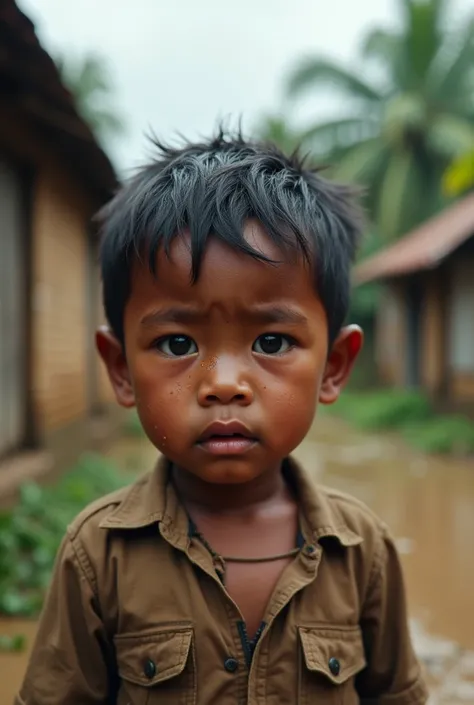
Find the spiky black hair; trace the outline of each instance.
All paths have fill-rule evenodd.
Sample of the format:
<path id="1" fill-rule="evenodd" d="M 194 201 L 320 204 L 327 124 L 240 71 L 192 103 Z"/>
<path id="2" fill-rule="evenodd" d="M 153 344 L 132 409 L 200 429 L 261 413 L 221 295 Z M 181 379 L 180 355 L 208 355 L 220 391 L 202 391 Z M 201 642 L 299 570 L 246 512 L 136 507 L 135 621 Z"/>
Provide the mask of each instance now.
<path id="1" fill-rule="evenodd" d="M 124 309 L 130 293 L 130 273 L 136 257 L 148 257 L 150 269 L 156 276 L 156 254 L 161 247 L 169 255 L 171 242 L 185 230 L 190 234 L 192 262 L 191 281 L 197 281 L 208 241 L 211 236 L 219 239 L 234 249 L 263 261 L 265 256 L 251 247 L 243 237 L 244 223 L 251 218 L 257 219 L 271 238 L 284 252 L 299 251 L 313 268 L 315 285 L 326 312 L 330 343 L 337 336 L 344 322 L 350 302 L 350 270 L 361 234 L 362 217 L 352 188 L 334 183 L 322 177 L 319 170 L 307 167 L 298 153 L 286 157 L 275 145 L 246 141 L 241 133 L 231 134 L 222 129 L 208 141 L 185 144 L 178 148 L 166 146 L 155 139 L 156 157 L 130 180 L 98 215 L 102 225 L 101 264 L 105 313 L 112 330 L 118 339 L 124 344 Z"/>

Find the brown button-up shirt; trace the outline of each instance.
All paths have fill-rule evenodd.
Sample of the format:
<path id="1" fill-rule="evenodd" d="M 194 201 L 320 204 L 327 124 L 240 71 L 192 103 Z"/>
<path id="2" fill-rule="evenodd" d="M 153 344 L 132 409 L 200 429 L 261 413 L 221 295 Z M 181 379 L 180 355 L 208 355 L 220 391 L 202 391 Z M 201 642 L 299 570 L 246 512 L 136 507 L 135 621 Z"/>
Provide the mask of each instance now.
<path id="1" fill-rule="evenodd" d="M 190 531 L 188 518 L 169 480 L 168 463 L 163 459 L 155 470 L 132 486 L 91 504 L 71 525 L 62 544 L 31 659 L 16 705 L 284 705 L 296 703 L 411 705 L 426 703 L 427 695 L 408 632 L 404 589 L 398 556 L 385 526 L 364 506 L 350 497 L 315 486 L 309 476 L 293 461 L 288 462 L 299 500 L 302 546 L 298 555 L 282 574 L 268 606 L 257 643 L 251 648 L 243 636 L 243 618 L 222 584 L 216 559 Z"/>

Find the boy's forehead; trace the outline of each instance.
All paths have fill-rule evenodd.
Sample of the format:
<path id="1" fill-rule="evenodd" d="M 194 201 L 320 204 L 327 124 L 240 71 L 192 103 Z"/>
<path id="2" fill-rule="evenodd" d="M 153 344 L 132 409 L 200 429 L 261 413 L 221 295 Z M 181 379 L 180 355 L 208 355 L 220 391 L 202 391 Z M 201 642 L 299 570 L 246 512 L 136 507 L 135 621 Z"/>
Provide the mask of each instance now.
<path id="1" fill-rule="evenodd" d="M 213 275 L 216 269 L 226 267 L 228 271 L 236 270 L 249 265 L 252 261 L 258 263 L 258 261 L 239 251 L 216 236 L 210 236 L 206 242 L 201 264 L 202 277 Z M 291 260 L 289 253 L 285 255 L 282 250 L 270 237 L 257 220 L 248 220 L 243 229 L 243 237 L 249 246 L 269 260 L 276 263 L 284 263 Z M 182 275 L 187 279 L 192 269 L 191 240 L 189 232 L 185 231 L 177 237 L 171 243 L 169 260 L 159 252 L 157 265 L 163 275 L 164 270 L 170 267 L 174 269 L 173 275 Z"/>
<path id="2" fill-rule="evenodd" d="M 215 301 L 240 302 L 250 306 L 253 301 L 270 302 L 276 299 L 319 300 L 309 265 L 300 256 L 285 254 L 256 221 L 249 221 L 242 232 L 249 245 L 272 262 L 264 262 L 245 253 L 240 252 L 216 237 L 209 237 L 203 254 L 198 279 L 192 283 L 192 260 L 189 235 L 185 232 L 172 241 L 168 257 L 162 249 L 158 251 L 156 265 L 156 276 L 152 275 L 146 267 L 141 266 L 132 277 L 132 299 L 136 293 L 142 298 L 147 296 L 151 299 L 173 300 L 205 306 Z"/>

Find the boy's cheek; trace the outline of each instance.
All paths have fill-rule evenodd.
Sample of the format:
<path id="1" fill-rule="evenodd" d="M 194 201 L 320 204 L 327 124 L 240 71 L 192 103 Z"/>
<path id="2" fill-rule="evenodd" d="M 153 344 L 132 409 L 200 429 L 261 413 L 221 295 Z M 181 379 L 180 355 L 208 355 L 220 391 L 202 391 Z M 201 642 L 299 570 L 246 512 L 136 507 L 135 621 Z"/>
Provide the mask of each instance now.
<path id="1" fill-rule="evenodd" d="M 136 407 L 143 427 L 148 437 L 155 446 L 161 449 L 173 440 L 184 440 L 185 431 L 187 427 L 188 412 L 190 401 L 186 401 L 185 394 L 156 384 L 152 386 L 136 386 Z"/>

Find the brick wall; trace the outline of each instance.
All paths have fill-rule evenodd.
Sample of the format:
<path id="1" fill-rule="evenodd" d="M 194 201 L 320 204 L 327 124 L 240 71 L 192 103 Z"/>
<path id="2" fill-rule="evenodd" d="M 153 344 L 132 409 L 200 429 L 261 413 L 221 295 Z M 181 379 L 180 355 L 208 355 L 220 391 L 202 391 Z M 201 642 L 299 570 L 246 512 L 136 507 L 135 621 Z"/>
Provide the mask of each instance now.
<path id="1" fill-rule="evenodd" d="M 31 319 L 32 347 L 30 354 L 33 419 L 37 437 L 42 443 L 51 435 L 87 417 L 92 406 L 91 391 L 96 386 L 95 405 L 109 403 L 113 398 L 101 361 L 92 349 L 94 345 L 94 326 L 103 319 L 97 268 L 93 275 L 96 279 L 95 291 L 97 318 L 93 321 L 91 302 L 87 292 L 91 282 L 91 250 L 88 243 L 90 218 L 100 204 L 92 202 L 90 195 L 68 167 L 35 130 L 35 126 L 25 121 L 23 117 L 6 106 L 0 108 L 0 146 L 21 163 L 29 166 L 34 172 L 33 199 L 31 217 L 31 264 L 32 276 Z"/>
<path id="2" fill-rule="evenodd" d="M 37 176 L 34 198 L 33 221 L 33 352 L 34 406 L 37 417 L 37 425 L 46 433 L 85 415 L 87 411 L 87 361 L 86 356 L 87 334 L 87 302 L 85 286 L 87 281 L 87 245 L 86 228 L 88 213 L 77 185 L 56 165 L 47 163 L 42 165 Z"/>

